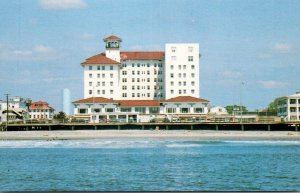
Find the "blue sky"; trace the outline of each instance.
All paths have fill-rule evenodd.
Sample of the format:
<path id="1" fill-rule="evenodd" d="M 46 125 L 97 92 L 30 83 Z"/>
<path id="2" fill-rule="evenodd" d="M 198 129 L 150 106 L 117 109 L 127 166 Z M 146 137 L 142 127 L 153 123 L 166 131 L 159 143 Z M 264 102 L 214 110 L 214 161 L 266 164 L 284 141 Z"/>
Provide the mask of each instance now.
<path id="1" fill-rule="evenodd" d="M 240 103 L 240 90 L 242 94 L 242 103 L 252 110 L 265 108 L 276 97 L 293 94 L 300 89 L 300 0 L 113 0 L 0 0 L 0 95 L 0 99 L 5 99 L 4 93 L 46 101 L 58 111 L 61 110 L 61 93 L 63 88 L 70 88 L 72 101 L 83 98 L 83 73 L 80 63 L 90 56 L 104 51 L 103 37 L 113 34 L 123 38 L 122 51 L 151 51 L 164 50 L 164 43 L 170 43 L 195 42 L 200 44 L 200 51 L 202 55 L 200 61 L 200 96 L 212 102 L 210 104 L 223 106 Z M 245 83 L 242 87 L 241 82 Z"/>

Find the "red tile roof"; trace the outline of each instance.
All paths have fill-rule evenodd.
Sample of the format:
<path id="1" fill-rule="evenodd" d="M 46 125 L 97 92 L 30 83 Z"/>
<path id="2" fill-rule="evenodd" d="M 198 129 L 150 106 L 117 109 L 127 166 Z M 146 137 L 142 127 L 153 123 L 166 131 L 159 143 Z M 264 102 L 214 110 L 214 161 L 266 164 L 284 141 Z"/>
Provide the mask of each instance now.
<path id="1" fill-rule="evenodd" d="M 104 53 L 100 53 L 102 54 L 98 54 L 86 59 L 86 61 L 81 63 L 81 65 L 90 64 L 120 64 L 120 63 L 116 61 L 106 57 Z"/>
<path id="2" fill-rule="evenodd" d="M 120 38 L 116 36 L 112 35 L 110 36 L 109 36 L 103 39 L 104 40 L 120 40 L 121 42 L 121 38 Z"/>
<path id="3" fill-rule="evenodd" d="M 156 100 L 116 100 L 118 101 L 120 106 L 125 107 L 144 106 L 142 107 L 149 106 L 160 106 L 160 102 Z"/>
<path id="4" fill-rule="evenodd" d="M 84 99 L 83 99 L 72 102 L 75 103 L 119 103 L 117 102 L 112 99 L 110 99 L 102 97 L 92 97 Z"/>
<path id="5" fill-rule="evenodd" d="M 164 52 L 158 51 L 156 52 L 121 52 L 121 59 L 124 60 L 162 60 L 164 56 Z"/>
<path id="6" fill-rule="evenodd" d="M 50 107 L 48 103 L 43 101 L 39 101 L 31 103 L 31 106 L 30 104 L 29 109 L 53 109 L 54 111 L 54 108 Z"/>
<path id="7" fill-rule="evenodd" d="M 207 103 L 210 101 L 203 99 L 190 96 L 179 96 L 177 97 L 171 98 L 167 100 L 161 102 L 200 102 Z"/>

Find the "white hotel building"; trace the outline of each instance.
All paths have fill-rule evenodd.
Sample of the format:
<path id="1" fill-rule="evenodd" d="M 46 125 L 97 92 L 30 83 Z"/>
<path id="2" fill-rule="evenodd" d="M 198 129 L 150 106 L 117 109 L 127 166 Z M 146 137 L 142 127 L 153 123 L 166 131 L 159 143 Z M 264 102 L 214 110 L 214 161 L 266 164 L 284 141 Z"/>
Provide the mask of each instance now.
<path id="1" fill-rule="evenodd" d="M 104 39 L 105 45 L 105 52 L 98 54 L 86 59 L 81 65 L 84 70 L 84 99 L 73 102 L 75 106 L 74 112 L 76 117 L 90 117 L 90 121 L 99 121 L 106 116 L 115 115 L 114 118 L 118 118 L 118 114 L 127 114 L 126 120 L 128 121 L 128 114 L 135 114 L 134 119 L 138 120 L 143 115 L 147 116 L 155 114 L 164 115 L 172 114 L 177 115 L 183 114 L 192 116 L 207 114 L 207 105 L 208 101 L 200 98 L 199 85 L 200 75 L 199 60 L 199 44 L 194 43 L 176 44 L 165 44 L 165 51 L 147 52 L 120 52 L 122 39 L 115 36 L 110 36 Z M 167 109 L 166 106 L 172 106 L 173 110 Z M 103 106 L 109 106 L 109 110 Z"/>

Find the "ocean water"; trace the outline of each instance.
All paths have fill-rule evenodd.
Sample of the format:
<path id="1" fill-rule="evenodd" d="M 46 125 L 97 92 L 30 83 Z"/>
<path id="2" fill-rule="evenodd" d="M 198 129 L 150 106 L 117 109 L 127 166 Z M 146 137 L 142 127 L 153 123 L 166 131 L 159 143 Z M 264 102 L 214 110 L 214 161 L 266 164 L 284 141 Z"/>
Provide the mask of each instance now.
<path id="1" fill-rule="evenodd" d="M 300 141 L 294 140 L 208 140 L 186 139 L 117 139 L 80 140 L 55 140 L 51 141 L 39 140 L 14 140 L 0 141 L 0 191 L 114 191 L 300 191 Z"/>

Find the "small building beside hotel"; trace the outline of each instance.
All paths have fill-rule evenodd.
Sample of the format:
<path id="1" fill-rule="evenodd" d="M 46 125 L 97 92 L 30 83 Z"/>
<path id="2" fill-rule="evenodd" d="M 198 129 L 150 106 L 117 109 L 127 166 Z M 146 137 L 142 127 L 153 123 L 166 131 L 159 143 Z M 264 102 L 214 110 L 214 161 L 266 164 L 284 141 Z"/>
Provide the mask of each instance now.
<path id="1" fill-rule="evenodd" d="M 33 102 L 29 107 L 29 117 L 30 119 L 43 120 L 49 120 L 53 119 L 54 112 L 54 108 L 50 107 L 48 103 L 43 101 L 39 101 L 37 102 Z"/>
<path id="2" fill-rule="evenodd" d="M 277 107 L 277 115 L 283 119 L 285 121 L 300 121 L 300 92 L 296 92 L 298 93 L 291 95 L 278 98 Z"/>

